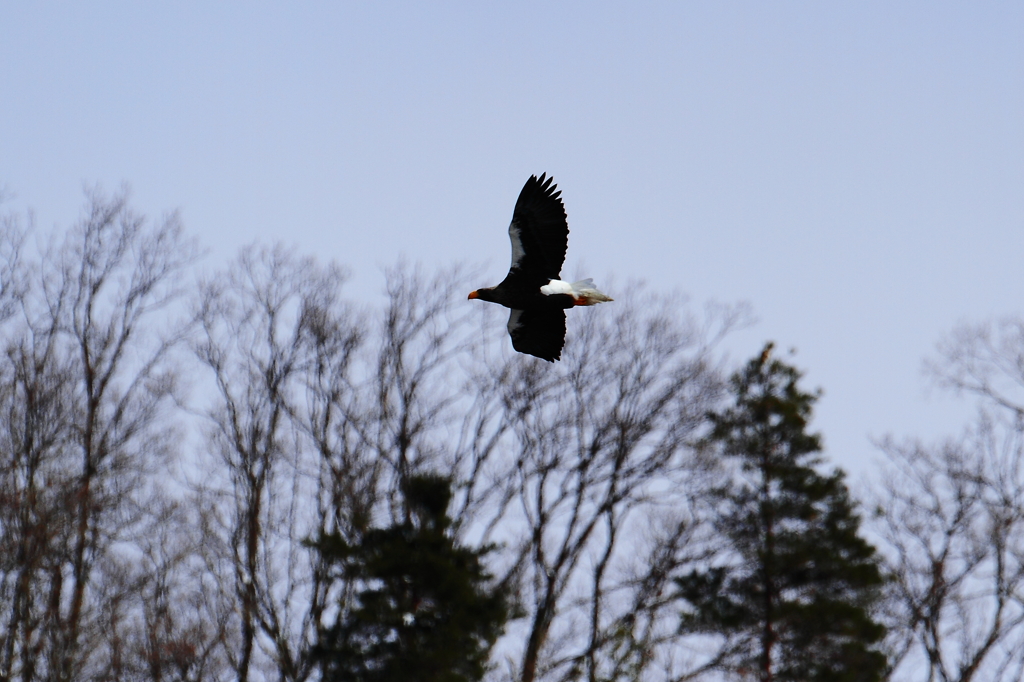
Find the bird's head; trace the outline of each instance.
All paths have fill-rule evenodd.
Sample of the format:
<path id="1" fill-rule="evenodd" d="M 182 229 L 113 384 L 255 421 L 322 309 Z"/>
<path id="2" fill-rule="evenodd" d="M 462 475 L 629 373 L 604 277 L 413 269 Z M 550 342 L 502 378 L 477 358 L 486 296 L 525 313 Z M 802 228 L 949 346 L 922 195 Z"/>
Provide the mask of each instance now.
<path id="1" fill-rule="evenodd" d="M 493 295 L 494 287 L 486 287 L 470 292 L 467 300 L 477 299 L 485 301 L 494 301 Z"/>

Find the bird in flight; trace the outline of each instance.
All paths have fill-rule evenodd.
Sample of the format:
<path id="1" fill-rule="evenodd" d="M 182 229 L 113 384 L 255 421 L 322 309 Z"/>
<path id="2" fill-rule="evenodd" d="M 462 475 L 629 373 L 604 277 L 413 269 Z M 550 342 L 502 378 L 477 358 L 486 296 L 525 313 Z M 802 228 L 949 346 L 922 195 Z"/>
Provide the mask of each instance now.
<path id="1" fill-rule="evenodd" d="M 507 327 L 515 350 L 551 362 L 560 359 L 565 337 L 565 309 L 614 300 L 596 289 L 592 278 L 571 283 L 560 280 L 560 271 L 566 254 L 568 230 L 566 213 L 553 179 L 543 174 L 539 178 L 532 175 L 523 188 L 515 205 L 512 221 L 508 229 L 512 251 L 511 267 L 505 279 L 498 286 L 481 288 L 470 293 L 468 298 L 497 303 L 511 309 Z"/>

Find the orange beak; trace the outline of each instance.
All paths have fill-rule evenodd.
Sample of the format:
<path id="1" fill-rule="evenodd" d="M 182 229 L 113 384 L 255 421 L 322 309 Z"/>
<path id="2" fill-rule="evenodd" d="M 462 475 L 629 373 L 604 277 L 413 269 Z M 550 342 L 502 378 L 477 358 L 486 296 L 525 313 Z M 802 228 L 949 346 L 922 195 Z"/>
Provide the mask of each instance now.
<path id="1" fill-rule="evenodd" d="M 469 293 L 467 301 L 468 300 L 475 299 L 479 299 L 478 291 L 475 290 Z"/>

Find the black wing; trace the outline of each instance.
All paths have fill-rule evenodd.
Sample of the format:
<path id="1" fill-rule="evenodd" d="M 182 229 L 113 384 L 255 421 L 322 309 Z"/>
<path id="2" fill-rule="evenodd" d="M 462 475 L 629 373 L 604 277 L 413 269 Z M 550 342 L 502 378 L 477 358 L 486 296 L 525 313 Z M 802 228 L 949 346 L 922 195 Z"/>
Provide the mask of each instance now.
<path id="1" fill-rule="evenodd" d="M 536 308 L 525 310 L 512 310 L 508 323 L 508 329 L 514 349 L 521 353 L 532 355 L 550 362 L 559 359 L 564 343 L 566 327 L 564 310 L 554 308 Z"/>
<path id="2" fill-rule="evenodd" d="M 558 279 L 566 252 L 568 231 L 566 213 L 553 179 L 543 174 L 539 178 L 532 176 L 525 184 L 517 200 L 509 232 L 512 248 L 512 262 L 508 279 L 519 280 L 525 289 L 543 286 L 550 279 Z"/>

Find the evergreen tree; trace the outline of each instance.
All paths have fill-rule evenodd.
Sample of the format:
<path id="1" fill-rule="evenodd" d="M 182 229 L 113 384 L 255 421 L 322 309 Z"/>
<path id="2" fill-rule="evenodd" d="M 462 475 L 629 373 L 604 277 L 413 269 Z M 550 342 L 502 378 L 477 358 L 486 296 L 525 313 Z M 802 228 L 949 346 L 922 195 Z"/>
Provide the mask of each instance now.
<path id="1" fill-rule="evenodd" d="M 343 603 L 336 622 L 321 631 L 316 653 L 325 681 L 366 682 L 468 682 L 481 679 L 486 671 L 489 651 L 509 616 L 508 602 L 502 588 L 487 588 L 490 578 L 480 560 L 492 548 L 474 549 L 457 546 L 448 531 L 452 520 L 445 514 L 451 497 L 449 481 L 437 476 L 415 476 L 405 484 L 406 520 L 388 528 L 367 530 L 358 543 L 349 543 L 336 535 L 323 538 L 317 545 L 323 559 L 336 566 L 339 582 L 356 588 L 355 604 L 347 610 Z"/>
<path id="2" fill-rule="evenodd" d="M 771 344 L 731 379 L 734 405 L 712 416 L 713 430 L 705 443 L 735 475 L 711 493 L 723 542 L 729 543 L 723 564 L 691 572 L 676 580 L 684 607 L 681 631 L 717 635 L 725 639 L 720 668 L 760 681 L 825 682 L 865 682 L 882 679 L 887 660 L 875 647 L 886 631 L 871 617 L 883 582 L 874 548 L 857 534 L 860 522 L 839 469 L 829 475 L 819 474 L 821 438 L 805 431 L 817 396 L 802 391 L 797 385 L 801 375 L 794 367 L 770 358 Z"/>

